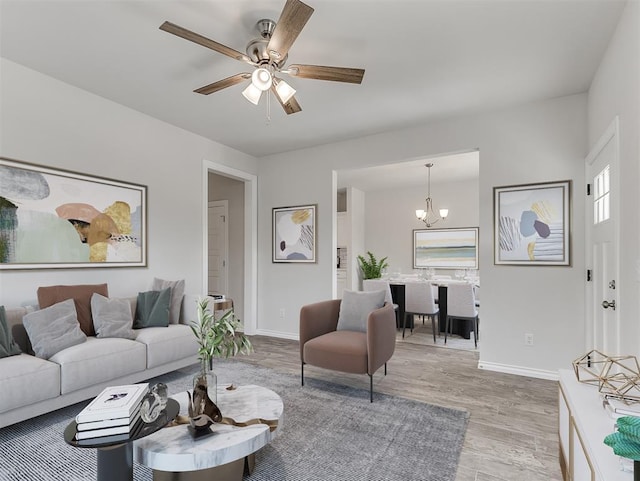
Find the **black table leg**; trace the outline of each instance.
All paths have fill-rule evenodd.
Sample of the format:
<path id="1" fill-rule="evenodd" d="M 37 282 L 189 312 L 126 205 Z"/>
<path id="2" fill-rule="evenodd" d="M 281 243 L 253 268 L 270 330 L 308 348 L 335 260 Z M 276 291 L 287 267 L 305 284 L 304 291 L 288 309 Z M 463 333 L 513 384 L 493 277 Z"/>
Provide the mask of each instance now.
<path id="1" fill-rule="evenodd" d="M 97 481 L 133 481 L 133 454 L 132 443 L 126 443 L 110 447 L 98 449 L 97 456 L 97 470 L 98 472 Z"/>

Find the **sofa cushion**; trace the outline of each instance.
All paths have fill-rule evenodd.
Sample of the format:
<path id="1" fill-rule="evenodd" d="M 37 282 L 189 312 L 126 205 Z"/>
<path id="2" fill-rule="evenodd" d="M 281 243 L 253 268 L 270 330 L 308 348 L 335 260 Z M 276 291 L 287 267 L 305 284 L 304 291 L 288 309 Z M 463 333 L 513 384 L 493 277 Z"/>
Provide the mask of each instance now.
<path id="1" fill-rule="evenodd" d="M 0 373 L 0 386 L 2 386 L 0 398 L 0 413 L 8 411 L 41 401 L 54 398 L 60 395 L 60 366 L 52 362 L 26 354 L 21 354 L 2 359 Z"/>
<path id="2" fill-rule="evenodd" d="M 103 383 L 133 373 L 143 371 L 146 366 L 146 348 L 144 344 L 131 340 L 119 338 L 108 338 L 98 339 L 94 337 L 88 337 L 86 342 L 63 350 L 52 356 L 50 360 L 60 365 L 60 377 L 61 393 L 64 394 L 97 384 Z"/>
<path id="3" fill-rule="evenodd" d="M 28 335 L 36 356 L 47 360 L 56 353 L 71 346 L 86 342 L 86 336 L 80 328 L 77 318 L 73 299 L 69 299 L 49 307 L 26 314 L 23 319 L 23 323 Z"/>
<path id="4" fill-rule="evenodd" d="M 138 294 L 135 319 L 133 325 L 135 329 L 151 327 L 167 327 L 169 324 L 169 310 L 171 295 L 171 288 L 168 287 L 162 290 L 142 292 Z"/>
<path id="5" fill-rule="evenodd" d="M 132 320 L 131 305 L 129 299 L 113 298 L 107 298 L 97 293 L 93 293 L 91 300 L 92 314 L 96 337 L 101 338 L 108 338 L 113 337 L 129 339 L 135 339 L 136 335 L 132 328 Z"/>
<path id="6" fill-rule="evenodd" d="M 194 363 L 196 358 L 198 349 L 198 345 L 195 337 L 189 326 L 182 324 L 175 325 L 171 324 L 166 328 L 159 327 L 136 330 L 137 334 L 136 341 L 147 345 L 147 368 L 153 368 L 167 363 L 185 358 L 189 353 L 193 353 Z"/>
<path id="7" fill-rule="evenodd" d="M 368 368 L 367 345 L 367 338 L 365 333 L 354 331 L 345 330 L 343 331 L 334 331 L 314 338 L 306 342 L 303 347 L 303 352 L 305 362 L 309 364 L 327 369 L 352 373 L 367 373 Z"/>
<path id="8" fill-rule="evenodd" d="M 108 298 L 108 290 L 106 282 L 105 284 L 87 285 L 63 285 L 40 287 L 37 291 L 38 301 L 40 308 L 45 308 L 62 301 L 69 299 L 74 299 L 77 314 L 81 329 L 87 336 L 91 336 L 95 334 L 92 320 L 90 300 L 93 293 L 96 292 Z"/>
<path id="9" fill-rule="evenodd" d="M 169 317 L 169 322 L 172 324 L 178 324 L 180 320 L 181 307 L 183 300 L 185 288 L 185 280 L 171 281 L 155 278 L 153 279 L 152 290 L 160 291 L 170 286 L 171 289 Z"/>
<path id="10" fill-rule="evenodd" d="M 2 358 L 20 354 L 22 352 L 18 344 L 14 341 L 12 333 L 7 322 L 5 308 L 4 306 L 0 306 L 0 358 Z"/>
<path id="11" fill-rule="evenodd" d="M 337 330 L 349 330 L 353 331 L 366 332 L 368 315 L 374 310 L 383 307 L 385 300 L 385 291 L 371 291 L 365 292 L 344 290 L 342 298 L 337 326 Z"/>

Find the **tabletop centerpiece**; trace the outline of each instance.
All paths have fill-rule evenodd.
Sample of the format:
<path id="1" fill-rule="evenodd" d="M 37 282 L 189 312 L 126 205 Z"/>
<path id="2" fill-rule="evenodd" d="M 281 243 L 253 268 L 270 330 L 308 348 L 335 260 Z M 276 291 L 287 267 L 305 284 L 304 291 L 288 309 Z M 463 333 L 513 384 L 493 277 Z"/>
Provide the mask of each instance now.
<path id="1" fill-rule="evenodd" d="M 197 300 L 197 320 L 190 323 L 190 327 L 196 338 L 199 346 L 198 351 L 200 363 L 200 371 L 194 376 L 193 385 L 193 395 L 189 394 L 189 415 L 191 427 L 196 431 L 209 431 L 209 425 L 222 420 L 222 415 L 217 405 L 217 377 L 213 369 L 213 358 L 218 357 L 229 358 L 239 353 L 248 354 L 254 350 L 248 337 L 238 330 L 243 326 L 241 322 L 235 315 L 233 308 L 229 309 L 218 319 L 215 314 L 215 310 L 209 308 L 209 298 Z"/>

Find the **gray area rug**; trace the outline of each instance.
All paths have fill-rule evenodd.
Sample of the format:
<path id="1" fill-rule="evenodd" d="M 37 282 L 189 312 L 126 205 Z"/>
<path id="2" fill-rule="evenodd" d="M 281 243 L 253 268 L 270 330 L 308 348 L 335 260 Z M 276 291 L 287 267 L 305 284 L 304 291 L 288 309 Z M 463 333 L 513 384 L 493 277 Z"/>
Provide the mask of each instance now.
<path id="1" fill-rule="evenodd" d="M 255 471 L 246 481 L 314 480 L 331 481 L 450 481 L 454 481 L 469 415 L 464 411 L 445 408 L 374 392 L 374 402 L 370 404 L 368 391 L 305 377 L 305 387 L 300 386 L 299 377 L 233 360 L 219 360 L 215 367 L 219 384 L 258 384 L 272 389 L 282 397 L 285 406 L 284 429 L 279 437 L 257 453 Z M 0 481 L 45 480 L 84 481 L 96 479 L 96 450 L 71 447 L 64 442 L 62 434 L 67 424 L 88 402 L 83 402 L 0 430 Z M 167 383 L 170 394 L 190 389 L 192 377 L 197 365 L 149 381 Z M 135 464 L 133 478 L 137 481 L 152 481 L 151 469 Z"/>

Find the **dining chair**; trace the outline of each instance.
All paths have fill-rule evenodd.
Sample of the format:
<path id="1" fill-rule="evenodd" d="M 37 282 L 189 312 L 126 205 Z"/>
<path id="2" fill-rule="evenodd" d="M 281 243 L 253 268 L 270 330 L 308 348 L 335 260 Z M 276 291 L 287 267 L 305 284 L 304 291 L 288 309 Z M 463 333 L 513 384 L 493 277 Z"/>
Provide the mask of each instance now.
<path id="1" fill-rule="evenodd" d="M 445 325 L 445 345 L 447 342 L 447 337 L 452 319 L 460 320 L 472 323 L 472 328 L 474 335 L 474 341 L 475 347 L 477 347 L 478 333 L 478 324 L 479 318 L 474 295 L 474 285 L 467 283 L 455 283 L 448 285 L 447 292 L 447 313 Z"/>
<path id="2" fill-rule="evenodd" d="M 394 311 L 397 318 L 398 304 L 394 303 L 393 300 L 389 281 L 382 279 L 363 279 L 363 291 L 372 291 L 385 290 L 385 301 L 393 305 Z"/>
<path id="3" fill-rule="evenodd" d="M 434 342 L 436 344 L 436 318 L 439 318 L 439 308 L 436 306 L 431 283 L 427 282 L 411 282 L 405 284 L 405 314 L 403 322 L 403 331 L 402 335 L 404 339 L 405 333 L 407 316 L 422 315 L 424 324 L 424 316 L 431 317 Z M 413 322 L 411 325 L 411 332 L 413 332 Z"/>

